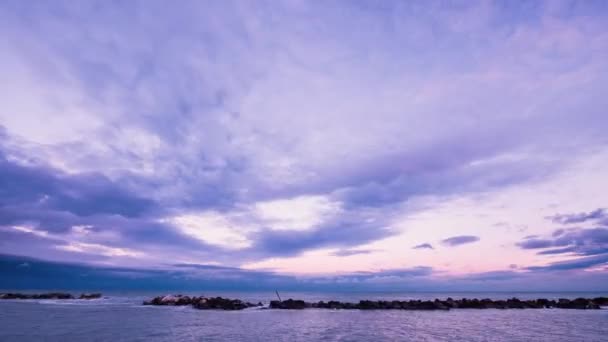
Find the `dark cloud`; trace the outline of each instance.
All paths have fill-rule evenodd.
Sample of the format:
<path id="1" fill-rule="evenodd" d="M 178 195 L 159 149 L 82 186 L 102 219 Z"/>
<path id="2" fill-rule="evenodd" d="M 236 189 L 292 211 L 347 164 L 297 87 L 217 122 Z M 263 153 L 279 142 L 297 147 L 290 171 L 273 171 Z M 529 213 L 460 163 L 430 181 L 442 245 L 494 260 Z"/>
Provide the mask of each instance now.
<path id="1" fill-rule="evenodd" d="M 3 276 L 2 287 L 16 289 L 58 288 L 69 289 L 131 289 L 164 290 L 168 289 L 193 290 L 269 289 L 285 285 L 297 285 L 295 280 L 288 276 L 277 275 L 269 272 L 253 271 L 209 265 L 193 265 L 153 269 L 131 268 L 124 268 L 44 261 L 20 256 L 0 255 L 0 272 Z M 20 267 L 25 261 L 30 267 Z"/>
<path id="2" fill-rule="evenodd" d="M 441 241 L 442 244 L 450 247 L 462 245 L 476 242 L 480 240 L 480 238 L 476 236 L 464 235 L 460 236 L 456 236 L 448 238 L 445 239 Z"/>
<path id="3" fill-rule="evenodd" d="M 530 267 L 519 271 L 509 270 L 485 272 L 453 277 L 443 276 L 431 268 L 423 266 L 400 269 L 383 270 L 374 272 L 358 272 L 332 276 L 316 277 L 282 275 L 269 271 L 245 270 L 239 268 L 200 264 L 184 264 L 166 265 L 152 269 L 87 265 L 72 263 L 51 262 L 20 256 L 0 254 L 0 271 L 3 287 L 13 289 L 36 289 L 97 290 L 128 289 L 162 291 L 242 291 L 246 290 L 267 291 L 271 297 L 276 289 L 283 291 L 321 290 L 330 291 L 375 289 L 388 291 L 403 290 L 418 290 L 461 291 L 482 290 L 491 285 L 493 289 L 510 290 L 518 289 L 553 290 L 598 290 L 598 284 L 605 284 L 606 274 L 599 272 L 579 272 L 580 269 L 605 264 L 608 260 L 606 256 L 589 258 L 574 262 L 564 262 L 538 267 Z M 572 277 L 582 280 L 579 282 L 571 282 Z"/>
<path id="4" fill-rule="evenodd" d="M 428 243 L 422 243 L 424 244 L 417 245 L 411 248 L 416 249 L 434 249 L 432 245 Z"/>
<path id="5" fill-rule="evenodd" d="M 100 214 L 119 215 L 129 217 L 140 217 L 144 214 L 159 210 L 154 201 L 139 196 L 129 191 L 125 186 L 115 183 L 103 175 L 94 173 L 78 174 L 68 174 L 44 165 L 22 165 L 8 159 L 4 153 L 0 150 L 0 206 L 4 208 L 9 207 L 17 207 L 21 210 L 66 212 L 76 216 L 90 216 Z M 20 217 L 14 213 L 11 221 L 31 219 L 31 214 Z M 9 215 L 5 213 L 0 219 L 5 225 Z"/>
<path id="6" fill-rule="evenodd" d="M 199 264 L 176 264 L 154 269 L 109 267 L 105 266 L 95 266 L 72 263 L 50 262 L 26 257 L 0 254 L 0 272 L 3 276 L 3 287 L 14 289 L 60 288 L 69 289 L 128 289 L 165 290 L 169 289 L 190 290 L 265 290 L 271 292 L 276 289 L 285 290 L 320 289 L 340 289 L 345 281 L 358 286 L 373 285 L 375 280 L 389 278 L 398 281 L 428 277 L 434 273 L 431 267 L 417 267 L 405 269 L 397 269 L 374 272 L 361 272 L 329 277 L 294 277 L 267 271 L 246 270 L 238 268 Z M 22 267 L 23 263 L 27 263 L 29 267 Z"/>
<path id="7" fill-rule="evenodd" d="M 608 219 L 608 211 L 603 208 L 599 208 L 590 212 L 586 212 L 570 214 L 558 214 L 551 216 L 545 217 L 555 223 L 563 224 L 584 223 L 584 222 L 602 220 Z"/>

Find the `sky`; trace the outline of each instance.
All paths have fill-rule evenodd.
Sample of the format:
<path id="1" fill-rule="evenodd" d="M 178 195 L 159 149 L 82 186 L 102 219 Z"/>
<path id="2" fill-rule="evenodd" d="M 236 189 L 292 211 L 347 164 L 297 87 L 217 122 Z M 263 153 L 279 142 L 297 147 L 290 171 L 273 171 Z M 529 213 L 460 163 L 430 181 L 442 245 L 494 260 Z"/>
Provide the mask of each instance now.
<path id="1" fill-rule="evenodd" d="M 107 286 L 276 287 L 307 289 L 608 290 L 608 270 L 608 5 L 607 1 L 179 1 L 2 1 L 0 7 L 0 270 L 11 287 L 32 287 L 32 283 L 64 288 L 105 279 Z"/>

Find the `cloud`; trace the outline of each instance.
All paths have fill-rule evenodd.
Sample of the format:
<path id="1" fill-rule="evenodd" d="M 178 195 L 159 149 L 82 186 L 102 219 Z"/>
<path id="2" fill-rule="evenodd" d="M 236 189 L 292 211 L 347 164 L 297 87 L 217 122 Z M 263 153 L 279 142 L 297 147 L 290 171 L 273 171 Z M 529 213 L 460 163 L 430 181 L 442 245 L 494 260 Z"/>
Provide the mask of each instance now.
<path id="1" fill-rule="evenodd" d="M 592 228 L 590 229 L 573 229 L 564 231 L 561 229 L 557 230 L 558 234 L 553 233 L 550 238 L 540 239 L 536 238 L 530 239 L 526 239 L 516 245 L 523 249 L 544 249 L 538 252 L 539 255 L 563 254 L 570 253 L 581 255 L 591 255 L 608 253 L 608 228 Z"/>
<path id="2" fill-rule="evenodd" d="M 268 292 L 270 298 L 276 288 L 282 291 L 301 291 L 308 290 L 341 291 L 370 289 L 388 291 L 406 290 L 465 291 L 478 291 L 490 287 L 503 290 L 516 290 L 533 289 L 539 291 L 555 290 L 568 291 L 598 291 L 608 278 L 601 272 L 579 272 L 580 267 L 607 263 L 606 257 L 586 260 L 577 264 L 560 264 L 517 271 L 511 270 L 485 272 L 454 276 L 446 276 L 429 267 L 420 266 L 416 267 L 340 274 L 329 276 L 299 276 L 283 275 L 267 271 L 258 271 L 214 265 L 188 263 L 157 266 L 153 268 L 113 267 L 109 266 L 51 262 L 26 257 L 11 255 L 0 255 L 0 271 L 3 275 L 3 285 L 13 289 L 45 289 L 88 290 L 95 289 L 101 291 L 116 289 L 131 289 L 161 291 L 210 291 L 251 290 Z M 580 282 L 571 282 L 572 277 L 584 280 Z"/>
<path id="3" fill-rule="evenodd" d="M 353 247 L 394 235 L 398 232 L 392 229 L 385 220 L 377 220 L 367 212 L 352 212 L 350 216 L 341 215 L 307 231 L 297 231 L 276 229 L 264 230 L 251 233 L 248 237 L 253 241 L 250 253 L 257 253 L 267 256 L 290 256 L 297 255 L 307 250 L 331 247 Z"/>
<path id="4" fill-rule="evenodd" d="M 3 224 L 17 223 L 21 220 L 27 220 L 31 216 L 19 217 L 19 213 L 27 210 L 46 211 L 54 211 L 58 213 L 67 213 L 79 217 L 90 216 L 98 214 L 119 215 L 127 217 L 139 217 L 148 212 L 160 210 L 152 200 L 141 197 L 126 189 L 126 185 L 121 185 L 100 174 L 70 174 L 42 165 L 22 165 L 9 159 L 5 152 L 0 149 L 0 181 L 2 185 L 0 192 L 0 203 L 4 208 L 11 207 L 17 208 L 11 216 L 9 212 L 3 216 Z"/>
<path id="5" fill-rule="evenodd" d="M 433 246 L 431 244 L 427 243 L 422 243 L 424 244 L 417 245 L 411 248 L 416 249 L 433 249 Z"/>
<path id="6" fill-rule="evenodd" d="M 533 266 L 527 267 L 528 270 L 535 271 L 547 271 L 566 270 L 585 269 L 596 266 L 608 264 L 608 254 L 602 254 L 604 255 L 589 256 L 566 261 L 556 262 L 550 264 L 546 266 Z"/>
<path id="7" fill-rule="evenodd" d="M 533 249 L 544 248 L 549 247 L 553 245 L 553 241 L 544 239 L 529 238 L 531 239 L 526 239 L 525 241 L 518 243 L 518 246 L 524 249 Z"/>
<path id="8" fill-rule="evenodd" d="M 552 216 L 548 216 L 547 219 L 548 219 L 555 223 L 566 224 L 580 223 L 584 223 L 590 221 L 596 221 L 601 220 L 608 219 L 608 211 L 603 208 L 599 208 L 590 212 L 586 212 L 573 214 L 557 214 Z"/>
<path id="9" fill-rule="evenodd" d="M 602 265 L 608 263 L 608 228 L 579 229 L 558 230 L 552 234 L 550 238 L 540 239 L 525 240 L 517 244 L 520 248 L 533 250 L 540 249 L 537 253 L 539 255 L 567 255 L 576 257 L 565 261 L 554 262 L 544 266 L 531 266 L 526 268 L 533 271 L 545 271 L 564 270 L 587 269 Z"/>
<path id="10" fill-rule="evenodd" d="M 442 244 L 449 247 L 460 246 L 458 245 L 468 244 L 476 242 L 480 240 L 480 238 L 476 236 L 464 235 L 460 236 L 456 236 L 448 238 L 445 239 L 441 241 Z"/>
<path id="11" fill-rule="evenodd" d="M 344 257 L 356 255 L 369 254 L 374 252 L 377 250 L 363 249 L 342 249 L 332 253 L 333 256 Z"/>

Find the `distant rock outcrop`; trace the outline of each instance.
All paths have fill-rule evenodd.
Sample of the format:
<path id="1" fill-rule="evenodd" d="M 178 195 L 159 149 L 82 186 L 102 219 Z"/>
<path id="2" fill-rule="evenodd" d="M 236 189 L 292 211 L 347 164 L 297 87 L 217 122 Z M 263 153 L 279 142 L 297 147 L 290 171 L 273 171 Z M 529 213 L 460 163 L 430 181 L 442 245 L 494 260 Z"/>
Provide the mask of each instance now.
<path id="1" fill-rule="evenodd" d="M 76 299 L 72 294 L 59 292 L 53 292 L 51 293 L 34 294 L 12 293 L 0 293 L 0 299 L 20 299 L 24 300 L 29 299 Z M 102 293 L 93 293 L 89 294 L 83 293 L 77 299 L 97 299 L 102 297 Z"/>

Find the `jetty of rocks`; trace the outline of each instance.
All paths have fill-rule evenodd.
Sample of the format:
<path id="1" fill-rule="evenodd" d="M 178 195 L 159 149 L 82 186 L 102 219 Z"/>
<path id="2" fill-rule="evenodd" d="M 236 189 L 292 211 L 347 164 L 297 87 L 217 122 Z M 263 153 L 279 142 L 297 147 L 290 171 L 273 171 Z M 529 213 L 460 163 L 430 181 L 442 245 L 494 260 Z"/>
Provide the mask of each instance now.
<path id="1" fill-rule="evenodd" d="M 102 297 L 102 293 L 84 293 L 77 297 L 73 296 L 72 294 L 59 292 L 54 292 L 50 293 L 35 294 L 13 293 L 0 293 L 0 299 L 83 299 L 87 300 L 92 299 L 97 299 Z"/>
<path id="2" fill-rule="evenodd" d="M 192 296 L 192 297 L 184 295 L 168 295 L 164 296 L 158 296 L 149 301 L 144 301 L 143 305 L 175 306 L 185 306 L 189 305 L 197 309 L 202 310 L 241 310 L 247 308 L 259 306 L 263 306 L 262 303 L 255 304 L 239 300 L 240 299 L 231 299 L 219 297 L 207 297 L 199 296 L 201 297 Z"/>
<path id="3" fill-rule="evenodd" d="M 433 300 L 408 300 L 404 301 L 394 300 L 390 301 L 382 300 L 375 301 L 369 300 L 362 300 L 356 303 L 333 301 L 306 302 L 302 300 L 287 299 L 282 301 L 276 300 L 271 301 L 268 307 L 272 309 L 300 310 L 310 308 L 322 309 L 361 310 L 439 310 L 462 309 L 541 309 L 546 308 L 569 309 L 599 309 L 603 306 L 608 306 L 608 297 L 597 297 L 595 298 L 585 298 L 569 299 L 563 298 L 556 300 L 542 298 L 538 299 L 522 300 L 515 298 L 501 300 L 483 299 L 456 299 L 448 298 L 444 300 L 437 299 Z M 156 297 L 149 301 L 145 301 L 143 305 L 178 306 L 190 305 L 196 309 L 207 310 L 213 309 L 218 310 L 240 310 L 253 307 L 263 307 L 262 303 L 253 304 L 236 299 L 231 299 L 219 297 L 193 297 L 181 295 L 168 295 Z"/>
<path id="4" fill-rule="evenodd" d="M 335 309 L 382 310 L 439 310 L 462 309 L 536 309 L 549 308 L 572 309 L 599 309 L 603 306 L 608 306 L 608 297 L 598 297 L 593 299 L 579 298 L 572 300 L 563 298 L 556 300 L 545 299 L 521 300 L 517 298 L 513 298 L 504 300 L 480 299 L 456 299 L 448 298 L 444 300 L 437 299 L 433 300 L 413 300 L 401 301 L 397 300 L 389 301 L 382 300 L 376 301 L 366 300 L 362 300 L 357 303 L 341 302 L 340 301 L 316 302 L 311 303 L 300 300 L 296 300 L 290 299 L 282 301 L 270 301 L 270 308 L 279 309 L 301 309 L 312 308 Z"/>

